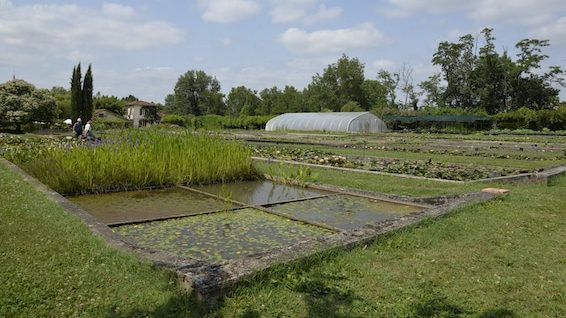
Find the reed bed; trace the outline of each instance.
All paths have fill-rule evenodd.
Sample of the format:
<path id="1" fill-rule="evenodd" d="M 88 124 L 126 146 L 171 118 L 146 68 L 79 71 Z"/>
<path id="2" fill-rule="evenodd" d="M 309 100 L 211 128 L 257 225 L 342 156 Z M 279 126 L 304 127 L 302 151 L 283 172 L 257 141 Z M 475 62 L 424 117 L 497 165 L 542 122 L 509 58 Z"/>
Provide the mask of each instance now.
<path id="1" fill-rule="evenodd" d="M 150 187 L 165 187 L 177 184 L 203 184 L 250 179 L 256 177 L 257 173 L 250 158 L 250 151 L 240 143 L 187 132 L 178 132 L 174 134 L 160 131 L 125 130 L 113 136 L 102 144 L 93 147 L 83 146 L 68 148 L 50 148 L 42 152 L 41 157 L 30 161 L 20 163 L 23 169 L 55 190 L 64 194 L 73 194 L 96 193 L 145 188 Z"/>

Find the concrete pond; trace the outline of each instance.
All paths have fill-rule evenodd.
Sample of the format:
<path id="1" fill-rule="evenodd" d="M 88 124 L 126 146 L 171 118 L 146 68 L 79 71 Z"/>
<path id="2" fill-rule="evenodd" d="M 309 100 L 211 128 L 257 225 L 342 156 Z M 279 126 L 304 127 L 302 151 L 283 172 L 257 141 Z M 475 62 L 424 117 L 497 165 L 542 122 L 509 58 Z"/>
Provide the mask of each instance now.
<path id="1" fill-rule="evenodd" d="M 117 232 L 142 247 L 166 251 L 185 258 L 214 263 L 256 255 L 291 246 L 301 242 L 316 239 L 345 231 L 351 231 L 381 221 L 392 219 L 423 210 L 425 206 L 409 203 L 393 202 L 346 194 L 339 192 L 299 187 L 262 180 L 229 184 L 137 191 L 70 197 L 68 199 Z"/>

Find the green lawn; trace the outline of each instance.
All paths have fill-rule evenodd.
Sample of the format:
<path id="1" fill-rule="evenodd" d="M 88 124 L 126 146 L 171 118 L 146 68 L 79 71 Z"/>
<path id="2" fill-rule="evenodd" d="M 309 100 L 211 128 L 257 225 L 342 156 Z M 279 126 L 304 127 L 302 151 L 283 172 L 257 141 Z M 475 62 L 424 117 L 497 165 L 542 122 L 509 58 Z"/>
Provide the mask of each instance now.
<path id="1" fill-rule="evenodd" d="M 483 183 L 464 183 L 460 184 L 456 183 L 441 182 L 408 178 L 401 178 L 393 176 L 371 174 L 320 168 L 309 168 L 311 171 L 311 178 L 306 182 L 344 186 L 392 194 L 417 197 L 421 196 L 434 196 L 477 191 L 488 186 L 494 186 Z M 299 168 L 293 165 L 270 163 L 257 161 L 253 163 L 261 173 L 283 176 L 297 175 Z"/>
<path id="2" fill-rule="evenodd" d="M 493 201 L 461 209 L 451 215 L 381 237 L 372 244 L 349 251 L 332 251 L 290 264 L 277 266 L 244 282 L 231 294 L 221 299 L 217 307 L 208 309 L 209 317 L 521 317 L 562 317 L 566 312 L 566 195 L 566 178 L 562 177 L 552 185 L 512 186 L 510 195 Z M 0 317 L 64 317 L 73 316 L 96 317 L 202 317 L 206 308 L 180 290 L 171 274 L 154 268 L 132 256 L 108 247 L 92 235 L 81 221 L 69 215 L 10 171 L 0 165 L 0 312 Z M 482 185 L 458 185 L 353 174 L 336 173 L 315 169 L 319 182 L 411 195 L 429 195 L 474 190 Z"/>

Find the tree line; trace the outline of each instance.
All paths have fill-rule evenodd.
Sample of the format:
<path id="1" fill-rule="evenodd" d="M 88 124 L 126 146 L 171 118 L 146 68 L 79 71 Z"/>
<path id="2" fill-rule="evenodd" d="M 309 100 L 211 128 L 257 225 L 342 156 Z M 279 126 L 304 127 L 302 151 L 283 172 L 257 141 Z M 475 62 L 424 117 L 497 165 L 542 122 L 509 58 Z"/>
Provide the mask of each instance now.
<path id="1" fill-rule="evenodd" d="M 470 34 L 460 37 L 457 42 L 441 42 L 433 56 L 431 62 L 440 68 L 440 72 L 419 83 L 414 83 L 412 68 L 406 64 L 397 72 L 379 70 L 374 78 L 365 78 L 365 65 L 357 57 L 351 58 L 344 54 L 334 63 L 327 66 L 321 74 L 317 73 L 302 91 L 292 86 L 266 88 L 258 92 L 244 86 L 233 87 L 226 96 L 221 91 L 221 85 L 217 79 L 201 70 L 190 70 L 179 77 L 172 93 L 165 98 L 165 108 L 168 112 L 184 115 L 197 115 L 212 114 L 233 116 L 279 114 L 290 112 L 349 111 L 373 111 L 379 114 L 415 110 L 423 107 L 458 109 L 464 112 L 492 114 L 516 110 L 522 107 L 536 110 L 556 108 L 559 104 L 559 90 L 557 86 L 566 87 L 563 70 L 558 66 L 552 66 L 544 72 L 541 65 L 548 57 L 542 50 L 550 44 L 547 40 L 525 39 L 514 45 L 518 52 L 514 59 L 506 50 L 501 53 L 497 52 L 492 28 L 485 28 L 482 32 L 484 46 L 478 47 L 476 38 Z"/>

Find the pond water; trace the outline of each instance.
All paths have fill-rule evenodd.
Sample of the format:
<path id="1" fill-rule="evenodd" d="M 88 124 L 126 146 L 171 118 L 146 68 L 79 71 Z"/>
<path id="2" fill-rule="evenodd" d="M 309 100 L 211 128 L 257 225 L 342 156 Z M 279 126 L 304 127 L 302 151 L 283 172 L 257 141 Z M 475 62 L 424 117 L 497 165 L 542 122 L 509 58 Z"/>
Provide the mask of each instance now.
<path id="1" fill-rule="evenodd" d="M 226 198 L 251 205 L 262 205 L 308 198 L 325 196 L 331 193 L 325 191 L 280 184 L 265 180 L 259 180 L 255 181 L 251 181 L 217 185 L 219 184 L 200 186 L 193 186 L 192 188 L 217 195 Z"/>
<path id="2" fill-rule="evenodd" d="M 335 232 L 324 228 L 347 231 L 356 229 L 368 224 L 394 218 L 424 209 L 420 207 L 324 191 L 279 184 L 269 181 L 254 181 L 230 184 L 193 187 L 199 191 L 213 194 L 250 205 L 258 205 L 257 209 L 245 208 L 215 197 L 181 188 L 113 193 L 72 197 L 68 199 L 90 213 L 99 220 L 113 226 L 114 230 L 131 239 L 141 246 L 168 251 L 184 257 L 216 262 L 286 247 L 301 241 L 315 239 Z"/>
<path id="3" fill-rule="evenodd" d="M 233 208 L 232 204 L 208 196 L 177 188 L 166 189 L 120 192 L 96 195 L 85 195 L 72 197 L 68 197 L 69 200 L 82 208 L 98 219 L 98 220 L 107 224 L 116 224 L 142 221 L 151 219 L 172 217 L 184 215 L 198 214 L 207 211 L 213 211 L 224 210 Z"/>
<path id="4" fill-rule="evenodd" d="M 298 242 L 331 234 L 333 232 L 314 226 L 291 220 L 254 209 L 247 208 L 231 211 L 139 224 L 123 225 L 113 229 L 131 239 L 141 246 L 164 250 L 189 258 L 195 258 L 212 262 L 217 262 L 227 259 L 232 259 L 263 252 L 292 245 Z"/>
<path id="5" fill-rule="evenodd" d="M 289 215 L 301 220 L 318 222 L 327 225 L 344 230 L 353 230 L 365 225 L 389 219 L 393 219 L 404 215 L 422 210 L 424 208 L 414 206 L 346 195 L 337 195 L 329 197 L 275 205 L 269 208 L 283 214 Z"/>

